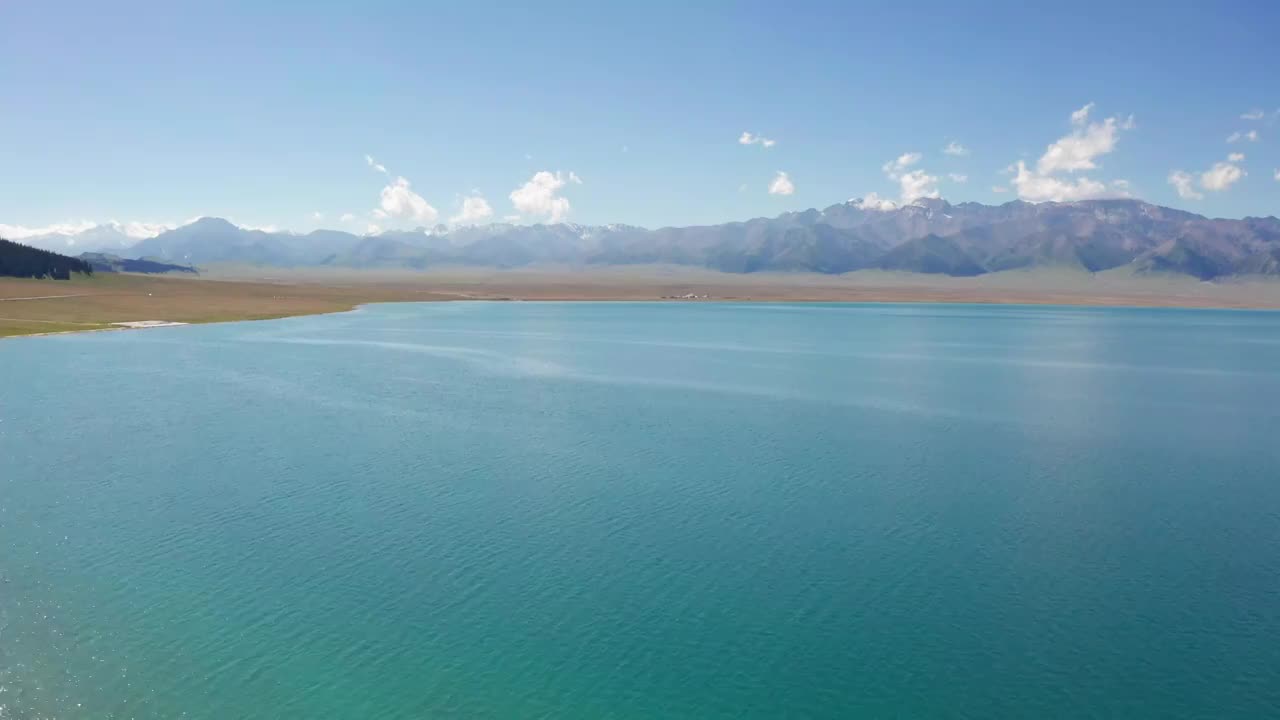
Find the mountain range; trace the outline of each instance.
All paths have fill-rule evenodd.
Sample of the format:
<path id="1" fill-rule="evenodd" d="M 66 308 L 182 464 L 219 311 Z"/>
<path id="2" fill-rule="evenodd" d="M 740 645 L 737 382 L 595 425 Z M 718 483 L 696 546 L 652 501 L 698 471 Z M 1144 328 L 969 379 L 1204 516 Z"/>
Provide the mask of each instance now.
<path id="1" fill-rule="evenodd" d="M 968 276 L 1013 269 L 1052 266 L 1096 272 L 1128 265 L 1135 272 L 1178 273 L 1206 279 L 1235 275 L 1280 275 L 1280 218 L 1214 219 L 1133 199 L 1093 200 L 1067 203 L 1015 201 L 996 206 L 967 202 L 954 205 L 940 199 L 923 199 L 891 209 L 857 199 L 828 207 L 717 225 L 649 229 L 625 225 L 588 226 L 569 223 L 419 228 L 361 236 L 334 230 L 318 230 L 304 234 L 244 229 L 222 219 L 206 217 L 127 246 L 93 247 L 91 238 L 72 238 L 78 250 L 104 249 L 165 262 L 200 266 L 221 263 L 246 263 L 269 266 L 317 266 L 421 269 L 455 265 L 506 268 L 546 265 L 580 266 L 662 264 L 697 266 L 726 272 L 795 271 L 833 273 L 875 269 Z"/>

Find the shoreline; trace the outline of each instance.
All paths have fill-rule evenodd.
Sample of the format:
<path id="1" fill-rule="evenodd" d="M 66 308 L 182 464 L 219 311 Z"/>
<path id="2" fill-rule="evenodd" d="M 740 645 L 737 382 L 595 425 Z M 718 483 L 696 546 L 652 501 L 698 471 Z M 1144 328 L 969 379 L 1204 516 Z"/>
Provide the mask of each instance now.
<path id="1" fill-rule="evenodd" d="M 928 304 L 1246 310 L 1280 310 L 1280 282 L 1245 281 L 1217 284 L 1170 278 L 1159 279 L 1053 273 L 1011 273 L 992 279 L 969 279 L 881 273 L 839 276 L 767 274 L 739 275 L 659 268 L 630 271 L 520 270 L 417 273 L 372 271 L 351 272 L 263 272 L 263 268 L 224 268 L 218 274 L 196 278 L 122 274 L 73 280 L 54 289 L 41 280 L 0 278 L 0 337 L 28 337 L 128 329 L 113 324 L 151 320 L 190 324 L 265 320 L 353 311 L 362 306 L 388 302 L 542 302 L 775 303 Z"/>
<path id="2" fill-rule="evenodd" d="M 1091 309 L 1244 312 L 1280 312 L 1280 307 L 1269 305 L 1234 305 L 1151 303 L 1063 302 L 1056 299 L 1041 301 L 1023 299 L 1013 300 L 868 299 L 846 300 L 815 298 L 793 298 L 713 297 L 694 299 L 668 298 L 591 298 L 576 296 L 531 298 L 459 296 L 432 299 L 384 300 L 357 303 L 347 308 L 264 317 L 231 318 L 205 321 L 170 322 L 154 325 L 131 325 L 129 321 L 102 327 L 0 335 L 0 340 L 109 332 L 142 331 L 157 329 L 246 322 L 261 322 L 299 317 L 308 317 L 351 313 L 373 305 L 455 302 L 572 303 L 662 304 L 735 304 L 754 303 L 777 304 L 913 305 L 939 305 L 1046 308 Z"/>

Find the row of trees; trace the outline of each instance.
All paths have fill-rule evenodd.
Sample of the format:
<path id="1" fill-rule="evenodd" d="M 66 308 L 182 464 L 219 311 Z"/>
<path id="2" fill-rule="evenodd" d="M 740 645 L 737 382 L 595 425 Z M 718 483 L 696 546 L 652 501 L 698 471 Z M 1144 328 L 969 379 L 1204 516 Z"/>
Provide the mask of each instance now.
<path id="1" fill-rule="evenodd" d="M 80 273 L 92 276 L 93 270 L 90 264 L 83 260 L 31 247 L 0 238 L 0 276 L 7 276 L 31 278 L 50 278 L 62 280 L 70 279 L 71 273 Z"/>

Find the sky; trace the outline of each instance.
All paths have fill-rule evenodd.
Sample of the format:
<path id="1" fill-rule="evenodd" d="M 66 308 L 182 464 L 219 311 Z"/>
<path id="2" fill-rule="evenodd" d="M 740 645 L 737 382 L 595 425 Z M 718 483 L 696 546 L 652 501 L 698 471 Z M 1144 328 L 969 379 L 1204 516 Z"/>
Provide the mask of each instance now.
<path id="1" fill-rule="evenodd" d="M 625 223 L 650 227 L 716 223 L 829 205 L 856 198 L 880 208 L 928 197 L 991 203 L 1130 196 L 1215 217 L 1280 214 L 1280 2 L 1059 3 L 647 2 L 241 2 L 0 0 L 0 232 L 12 236 L 112 220 L 141 235 L 203 215 L 226 217 L 241 225 L 305 231 L 320 227 L 357 231 L 493 221 Z"/>

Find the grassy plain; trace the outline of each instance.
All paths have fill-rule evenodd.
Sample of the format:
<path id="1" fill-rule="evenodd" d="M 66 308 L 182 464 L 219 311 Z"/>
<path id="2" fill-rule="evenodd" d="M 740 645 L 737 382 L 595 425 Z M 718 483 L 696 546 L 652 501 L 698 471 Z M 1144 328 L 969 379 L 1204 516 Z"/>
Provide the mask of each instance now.
<path id="1" fill-rule="evenodd" d="M 807 274 L 726 274 L 686 268 L 652 267 L 511 270 L 447 269 L 424 272 L 360 270 L 282 270 L 252 267 L 221 267 L 207 270 L 202 278 L 106 274 L 64 281 L 0 278 L 0 336 L 106 329 L 116 322 L 155 320 L 195 323 L 265 319 L 348 310 L 362 303 L 474 299 L 567 300 L 655 300 L 692 294 L 712 300 L 994 303 L 1247 308 L 1280 308 L 1280 282 L 1261 280 L 1206 283 L 1183 277 L 1138 277 L 1122 272 L 1091 274 L 1067 271 L 1008 272 L 970 278 L 872 272 L 835 276 Z"/>

